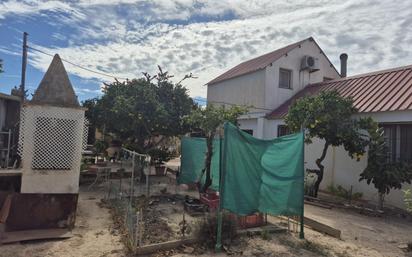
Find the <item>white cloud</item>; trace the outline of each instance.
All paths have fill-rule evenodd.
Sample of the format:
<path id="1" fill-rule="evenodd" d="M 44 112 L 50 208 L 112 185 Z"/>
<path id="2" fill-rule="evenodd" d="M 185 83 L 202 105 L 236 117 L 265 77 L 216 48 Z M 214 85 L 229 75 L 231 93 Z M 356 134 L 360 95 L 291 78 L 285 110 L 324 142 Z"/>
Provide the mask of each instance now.
<path id="1" fill-rule="evenodd" d="M 349 74 L 354 74 L 403 65 L 412 64 L 412 17 L 409 12 L 412 8 L 412 1 L 354 1 L 325 1 L 321 0 L 311 1 L 296 0 L 292 1 L 208 0 L 141 1 L 137 0 L 80 0 L 70 4 L 57 1 L 23 1 L 10 0 L 0 5 L 0 19 L 12 14 L 19 15 L 37 15 L 41 13 L 50 13 L 64 17 L 62 21 L 78 32 L 73 35 L 65 35 L 69 43 L 66 47 L 57 48 L 37 47 L 51 53 L 57 52 L 64 58 L 83 65 L 89 68 L 129 78 L 140 76 L 142 71 L 155 72 L 158 64 L 171 72 L 178 80 L 191 71 L 200 78 L 196 80 L 187 80 L 185 83 L 193 96 L 205 96 L 207 88 L 202 85 L 237 63 L 302 39 L 313 36 L 337 67 L 339 63 L 338 57 L 341 52 L 347 52 L 349 56 Z M 67 71 L 85 78 L 107 81 L 106 77 L 97 75 L 66 64 Z M 31 64 L 43 70 L 49 65 L 51 58 L 34 52 L 31 55 Z M 208 17 L 208 21 L 204 22 L 193 17 Z M 186 22 L 170 22 L 176 20 Z"/>

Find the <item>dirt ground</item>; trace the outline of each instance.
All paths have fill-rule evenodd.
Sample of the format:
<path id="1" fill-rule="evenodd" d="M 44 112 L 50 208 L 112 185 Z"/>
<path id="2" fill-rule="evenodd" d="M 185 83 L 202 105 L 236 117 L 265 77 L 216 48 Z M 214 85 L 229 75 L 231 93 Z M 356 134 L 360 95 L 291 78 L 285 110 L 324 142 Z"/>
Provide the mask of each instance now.
<path id="1" fill-rule="evenodd" d="M 374 256 L 378 257 L 383 256 L 412 256 L 412 252 L 406 253 L 398 247 L 412 241 L 412 222 L 404 218 L 394 216 L 388 217 L 372 217 L 357 213 L 351 210 L 337 209 L 326 209 L 309 205 L 305 205 L 305 216 L 315 219 L 325 224 L 329 225 L 342 231 L 342 240 L 338 240 L 331 237 L 324 236 L 307 228 L 307 239 L 325 246 L 343 254 L 342 256 Z"/>
<path id="2" fill-rule="evenodd" d="M 76 225 L 73 231 L 73 237 L 61 240 L 47 240 L 10 244 L 0 246 L 0 257 L 76 257 L 80 256 L 89 257 L 103 257 L 124 256 L 123 251 L 124 247 L 120 240 L 120 236 L 110 233 L 112 222 L 111 217 L 107 209 L 99 207 L 99 203 L 102 196 L 102 192 L 90 192 L 83 190 L 80 193 L 76 221 Z"/>
<path id="3" fill-rule="evenodd" d="M 412 222 L 398 217 L 388 217 L 382 218 L 365 216 L 352 211 L 334 208 L 326 209 L 310 205 L 305 205 L 305 215 L 342 231 L 342 241 L 309 229 L 305 230 L 305 240 L 298 240 L 296 234 L 277 234 L 266 236 L 243 237 L 234 241 L 229 248 L 230 256 L 284 256 L 288 257 L 297 256 L 335 256 L 339 257 L 348 256 L 368 256 L 379 257 L 412 256 L 412 253 L 407 253 L 397 247 L 412 240 Z M 107 208 L 103 208 L 99 203 L 104 194 L 97 186 L 93 193 L 83 189 L 80 194 L 76 224 L 72 238 L 63 240 L 35 241 L 0 246 L 0 256 L 11 256 L 15 257 L 52 256 L 64 257 L 75 256 L 99 257 L 106 256 L 127 256 L 119 234 L 114 228 L 112 218 Z M 154 256 L 227 256 L 227 253 L 216 254 L 199 246 L 187 246 L 171 252 L 155 254 Z M 180 208 L 172 203 L 168 203 L 170 208 L 160 210 L 165 213 L 171 213 L 170 218 L 175 219 L 176 223 L 181 219 Z M 169 192 L 174 194 L 176 190 L 181 194 L 188 193 L 171 185 Z M 269 221 L 279 225 L 279 220 L 270 217 Z M 162 189 L 163 185 L 159 182 L 157 188 Z M 197 193 L 189 192 L 188 194 L 195 195 Z M 179 229 L 172 227 L 173 231 Z"/>

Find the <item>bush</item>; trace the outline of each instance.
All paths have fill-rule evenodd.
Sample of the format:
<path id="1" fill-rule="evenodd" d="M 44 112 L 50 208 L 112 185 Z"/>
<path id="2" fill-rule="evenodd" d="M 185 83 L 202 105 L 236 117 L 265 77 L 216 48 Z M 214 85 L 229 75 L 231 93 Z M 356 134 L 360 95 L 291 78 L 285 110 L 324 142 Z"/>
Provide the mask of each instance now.
<path id="1" fill-rule="evenodd" d="M 156 165 L 160 165 L 170 160 L 172 156 L 172 153 L 165 148 L 156 148 L 148 151 L 148 153 L 151 157 L 152 164 Z"/>
<path id="2" fill-rule="evenodd" d="M 351 194 L 350 190 L 346 190 L 346 189 L 339 185 L 335 188 L 335 187 L 331 185 L 329 186 L 328 187 L 328 191 L 334 195 L 349 200 L 349 199 L 353 200 L 357 200 L 362 198 L 363 194 L 359 192 L 356 192 Z"/>
<path id="3" fill-rule="evenodd" d="M 105 154 L 105 151 L 108 147 L 108 143 L 104 141 L 100 140 L 96 141 L 94 145 L 94 149 L 97 155 L 98 154 Z"/>

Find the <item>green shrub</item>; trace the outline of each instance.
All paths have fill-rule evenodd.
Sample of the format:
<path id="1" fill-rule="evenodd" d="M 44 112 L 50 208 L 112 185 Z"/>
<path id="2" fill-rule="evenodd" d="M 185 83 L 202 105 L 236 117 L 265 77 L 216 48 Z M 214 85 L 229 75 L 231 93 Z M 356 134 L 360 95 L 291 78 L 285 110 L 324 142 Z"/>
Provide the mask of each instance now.
<path id="1" fill-rule="evenodd" d="M 345 199 L 357 200 L 362 198 L 363 194 L 359 192 L 356 192 L 351 194 L 350 190 L 346 190 L 346 189 L 339 185 L 336 187 L 333 186 L 333 185 L 329 185 L 331 186 L 328 186 L 327 190 L 334 195 Z"/>
<path id="2" fill-rule="evenodd" d="M 156 165 L 160 165 L 168 161 L 172 158 L 172 153 L 165 148 L 156 148 L 148 151 L 148 154 L 151 156 L 152 164 Z"/>
<path id="3" fill-rule="evenodd" d="M 108 143 L 104 141 L 100 140 L 99 140 L 97 141 L 96 141 L 94 145 L 94 149 L 97 154 L 105 154 L 105 151 L 108 147 Z"/>

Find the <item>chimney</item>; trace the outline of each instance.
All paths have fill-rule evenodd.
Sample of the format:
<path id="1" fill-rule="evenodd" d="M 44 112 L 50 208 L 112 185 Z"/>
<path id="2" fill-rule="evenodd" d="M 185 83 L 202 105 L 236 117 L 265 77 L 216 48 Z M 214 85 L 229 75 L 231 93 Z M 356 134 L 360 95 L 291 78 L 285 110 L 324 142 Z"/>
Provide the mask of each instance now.
<path id="1" fill-rule="evenodd" d="M 346 77 L 347 75 L 347 63 L 348 55 L 346 53 L 342 53 L 340 56 L 340 65 L 341 69 L 340 73 L 341 77 Z"/>

